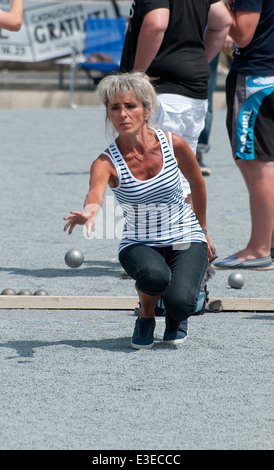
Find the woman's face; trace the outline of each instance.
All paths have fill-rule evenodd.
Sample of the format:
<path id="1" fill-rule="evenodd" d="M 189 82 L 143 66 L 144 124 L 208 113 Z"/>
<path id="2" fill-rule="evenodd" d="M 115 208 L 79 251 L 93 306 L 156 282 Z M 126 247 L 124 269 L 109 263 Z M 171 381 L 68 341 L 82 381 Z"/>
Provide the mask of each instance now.
<path id="1" fill-rule="evenodd" d="M 125 94 L 121 95 L 115 95 L 112 101 L 108 102 L 107 111 L 108 115 L 115 129 L 121 136 L 126 135 L 133 134 L 139 131 L 146 123 L 145 119 L 148 117 L 149 113 L 144 110 L 143 106 L 139 100 L 137 100 L 135 96 L 129 92 Z"/>

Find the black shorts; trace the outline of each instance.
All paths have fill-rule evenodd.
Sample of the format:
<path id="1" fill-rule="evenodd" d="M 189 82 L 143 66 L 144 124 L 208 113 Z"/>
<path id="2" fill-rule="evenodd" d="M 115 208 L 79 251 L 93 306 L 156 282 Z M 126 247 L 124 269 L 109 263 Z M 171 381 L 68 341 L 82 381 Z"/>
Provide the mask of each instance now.
<path id="1" fill-rule="evenodd" d="M 274 77 L 248 77 L 231 70 L 227 76 L 226 85 L 227 113 L 227 117 L 226 124 L 234 158 L 238 159 L 268 161 L 274 161 Z"/>

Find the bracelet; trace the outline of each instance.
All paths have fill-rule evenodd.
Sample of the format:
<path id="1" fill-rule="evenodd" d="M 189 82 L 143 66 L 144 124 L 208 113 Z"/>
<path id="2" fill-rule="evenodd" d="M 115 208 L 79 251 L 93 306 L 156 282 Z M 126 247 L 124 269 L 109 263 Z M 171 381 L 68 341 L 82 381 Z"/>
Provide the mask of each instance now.
<path id="1" fill-rule="evenodd" d="M 203 228 L 205 229 L 202 229 L 202 231 L 206 236 L 207 234 L 207 229 Z"/>

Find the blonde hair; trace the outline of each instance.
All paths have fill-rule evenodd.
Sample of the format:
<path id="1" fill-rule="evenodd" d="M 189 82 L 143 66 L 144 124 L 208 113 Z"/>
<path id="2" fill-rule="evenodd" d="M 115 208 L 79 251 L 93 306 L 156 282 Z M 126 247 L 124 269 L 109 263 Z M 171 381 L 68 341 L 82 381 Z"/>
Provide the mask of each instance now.
<path id="1" fill-rule="evenodd" d="M 142 72 L 130 72 L 128 73 L 117 73 L 105 76 L 100 82 L 97 87 L 97 92 L 100 99 L 107 109 L 109 102 L 114 100 L 115 95 L 121 96 L 129 92 L 139 101 L 140 101 L 145 111 L 150 111 L 150 116 L 156 114 L 158 107 L 157 97 L 154 89 L 150 82 L 147 80 Z M 106 112 L 106 124 L 110 123 L 109 122 L 108 114 Z M 149 125 L 149 118 L 148 123 Z"/>

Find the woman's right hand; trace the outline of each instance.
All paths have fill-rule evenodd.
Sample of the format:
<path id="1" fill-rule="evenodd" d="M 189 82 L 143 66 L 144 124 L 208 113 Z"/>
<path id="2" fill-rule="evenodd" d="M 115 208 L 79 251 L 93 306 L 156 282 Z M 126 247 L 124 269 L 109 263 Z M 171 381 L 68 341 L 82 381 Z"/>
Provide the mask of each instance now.
<path id="1" fill-rule="evenodd" d="M 69 216 L 65 217 L 64 220 L 69 222 L 64 226 L 64 231 L 68 231 L 69 234 L 71 234 L 76 225 L 86 225 L 87 231 L 87 236 L 90 237 L 95 219 L 95 213 L 89 213 L 78 211 L 71 211 Z"/>

